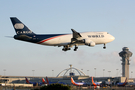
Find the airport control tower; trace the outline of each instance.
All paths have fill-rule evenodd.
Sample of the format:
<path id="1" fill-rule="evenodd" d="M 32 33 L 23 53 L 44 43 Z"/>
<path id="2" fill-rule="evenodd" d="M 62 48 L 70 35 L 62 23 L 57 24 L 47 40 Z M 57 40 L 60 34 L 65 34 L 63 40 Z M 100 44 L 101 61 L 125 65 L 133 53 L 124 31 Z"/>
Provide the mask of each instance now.
<path id="1" fill-rule="evenodd" d="M 121 57 L 122 57 L 122 61 L 121 59 L 122 63 L 122 77 L 127 77 L 127 81 L 129 77 L 129 67 L 130 63 L 129 62 L 130 60 L 128 59 L 132 56 L 132 52 L 130 52 L 128 47 L 124 47 L 121 49 L 124 50 L 119 53 L 120 58 Z"/>

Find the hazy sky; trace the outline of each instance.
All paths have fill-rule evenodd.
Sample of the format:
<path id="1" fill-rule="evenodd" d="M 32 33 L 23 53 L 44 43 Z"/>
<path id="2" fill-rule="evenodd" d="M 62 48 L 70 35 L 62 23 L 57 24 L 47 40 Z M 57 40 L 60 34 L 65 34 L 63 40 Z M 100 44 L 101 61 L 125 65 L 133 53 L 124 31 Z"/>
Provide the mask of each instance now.
<path id="1" fill-rule="evenodd" d="M 122 68 L 120 58 L 118 54 L 124 46 L 129 47 L 129 50 L 134 53 L 135 51 L 135 0 L 11 0 L 13 1 L 5 0 L 0 0 L 0 31 L 1 29 L 0 38 L 0 75 L 4 75 L 4 69 L 6 70 L 5 73 L 6 75 L 25 76 L 33 76 L 32 70 L 35 70 L 34 75 L 37 76 L 55 76 L 64 69 L 69 68 L 69 64 L 72 64 L 74 68 L 83 69 L 84 74 L 88 74 L 91 76 L 95 76 L 95 72 L 94 68 L 96 68 L 96 76 L 103 76 L 103 69 L 105 69 L 104 76 L 109 76 L 108 71 L 111 71 L 110 76 L 117 76 L 117 70 L 118 68 L 118 76 L 121 76 Z M 107 49 L 103 50 L 103 45 L 98 45 L 94 47 L 83 46 L 79 46 L 77 53 L 72 50 L 65 52 L 61 51 L 62 47 L 55 47 L 39 45 L 20 41 L 5 37 L 6 36 L 14 36 L 15 32 L 10 20 L 10 17 L 16 17 L 18 18 L 35 33 L 40 34 L 46 34 L 71 33 L 71 28 L 72 28 L 79 32 L 96 31 L 105 31 L 109 33 L 115 37 L 115 40 L 112 42 L 107 44 Z M 130 67 L 130 78 L 131 76 L 131 71 L 133 71 L 132 77 L 135 77 L 135 55 L 131 56 Z M 89 70 L 89 72 L 86 71 Z"/>

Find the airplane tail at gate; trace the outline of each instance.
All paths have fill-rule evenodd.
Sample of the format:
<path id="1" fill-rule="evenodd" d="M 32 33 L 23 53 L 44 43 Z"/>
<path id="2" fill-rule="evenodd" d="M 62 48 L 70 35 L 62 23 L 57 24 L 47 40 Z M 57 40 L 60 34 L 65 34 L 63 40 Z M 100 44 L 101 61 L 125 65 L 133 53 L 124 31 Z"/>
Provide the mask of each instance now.
<path id="1" fill-rule="evenodd" d="M 95 81 L 94 83 L 93 77 L 91 77 L 92 81 L 92 83 L 95 87 L 96 86 Z"/>
<path id="2" fill-rule="evenodd" d="M 74 84 L 75 84 L 75 82 L 71 76 L 71 83 Z"/>
<path id="3" fill-rule="evenodd" d="M 28 84 L 30 84 L 29 80 L 25 77 L 27 85 Z"/>
<path id="4" fill-rule="evenodd" d="M 124 83 L 122 84 L 125 85 L 126 85 L 127 81 L 127 78 L 126 78 Z"/>
<path id="5" fill-rule="evenodd" d="M 45 84 L 47 84 L 44 78 L 42 78 L 42 82 Z"/>
<path id="6" fill-rule="evenodd" d="M 47 75 L 46 78 L 47 84 L 49 84 L 49 81 Z"/>
<path id="7" fill-rule="evenodd" d="M 31 34 L 35 34 L 30 30 L 29 29 L 29 28 L 23 24 L 20 20 L 15 17 L 10 17 L 11 21 L 16 32 L 16 34 L 20 35 Z"/>

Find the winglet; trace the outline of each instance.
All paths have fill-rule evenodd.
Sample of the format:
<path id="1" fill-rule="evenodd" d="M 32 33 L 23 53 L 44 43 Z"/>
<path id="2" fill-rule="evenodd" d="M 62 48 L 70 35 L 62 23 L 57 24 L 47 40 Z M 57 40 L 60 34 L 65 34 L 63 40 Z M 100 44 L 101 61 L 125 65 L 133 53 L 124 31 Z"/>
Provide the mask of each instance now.
<path id="1" fill-rule="evenodd" d="M 78 38 L 83 36 L 79 35 L 81 34 L 79 33 L 73 29 L 71 29 L 73 33 L 73 38 Z"/>

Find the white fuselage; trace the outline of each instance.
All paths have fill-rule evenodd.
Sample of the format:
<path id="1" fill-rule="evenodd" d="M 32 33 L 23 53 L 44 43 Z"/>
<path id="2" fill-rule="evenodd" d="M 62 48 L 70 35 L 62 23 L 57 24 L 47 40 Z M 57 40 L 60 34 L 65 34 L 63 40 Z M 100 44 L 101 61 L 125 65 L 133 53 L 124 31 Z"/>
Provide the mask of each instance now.
<path id="1" fill-rule="evenodd" d="M 85 33 L 80 33 L 82 37 L 79 39 L 89 39 L 94 42 L 95 42 L 96 46 L 98 44 L 105 44 L 110 42 L 114 40 L 115 38 L 111 35 L 106 32 L 83 32 Z M 43 43 L 39 43 L 43 45 L 56 46 L 61 46 L 69 44 L 71 42 L 71 38 L 74 36 L 71 34 L 67 34 L 63 35 L 57 36 L 50 38 L 44 42 Z M 78 45 L 84 45 L 84 43 L 78 43 Z"/>

